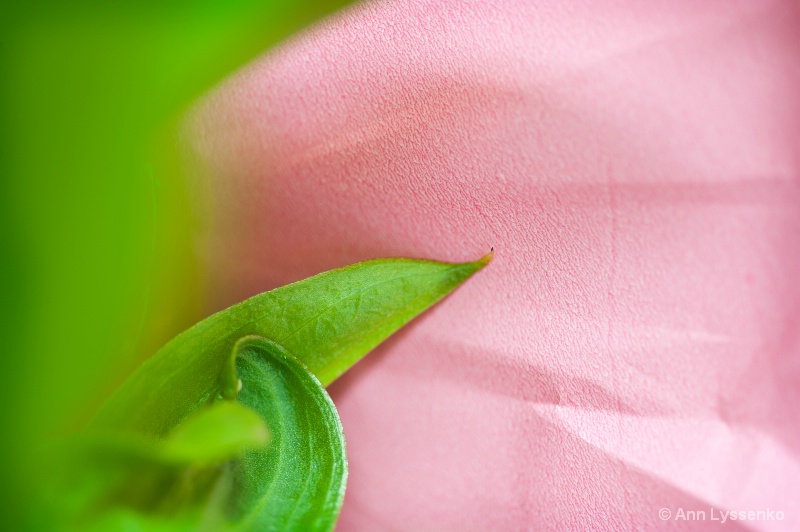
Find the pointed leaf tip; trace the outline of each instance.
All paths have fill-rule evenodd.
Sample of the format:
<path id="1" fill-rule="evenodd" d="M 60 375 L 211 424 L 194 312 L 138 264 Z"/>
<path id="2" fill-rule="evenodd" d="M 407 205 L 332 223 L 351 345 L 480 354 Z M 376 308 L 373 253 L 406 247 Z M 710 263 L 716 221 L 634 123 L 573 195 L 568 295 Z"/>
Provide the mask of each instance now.
<path id="1" fill-rule="evenodd" d="M 493 251 L 474 262 L 454 263 L 408 259 L 377 259 L 337 269 L 257 295 L 206 319 L 176 337 L 138 370 L 109 401 L 95 419 L 95 426 L 121 429 L 162 437 L 207 399 L 220 395 L 228 400 L 237 397 L 239 385 L 232 356 L 236 343 L 246 336 L 257 335 L 277 343 L 295 356 L 326 386 L 332 382 L 375 347 L 400 328 L 453 291 L 492 259 Z"/>

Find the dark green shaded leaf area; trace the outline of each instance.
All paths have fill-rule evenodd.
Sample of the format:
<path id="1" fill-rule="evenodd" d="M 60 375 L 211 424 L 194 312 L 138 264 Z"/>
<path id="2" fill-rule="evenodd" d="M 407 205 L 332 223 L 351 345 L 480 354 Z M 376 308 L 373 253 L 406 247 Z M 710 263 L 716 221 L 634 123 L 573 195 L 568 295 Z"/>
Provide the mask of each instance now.
<path id="1" fill-rule="evenodd" d="M 232 401 L 218 401 L 198 409 L 165 438 L 160 440 L 116 432 L 90 431 L 68 441 L 56 456 L 51 470 L 58 473 L 46 495 L 50 502 L 44 506 L 58 509 L 49 522 L 43 521 L 38 528 L 53 530 L 153 530 L 230 529 L 224 511 L 224 505 L 232 495 L 232 464 L 247 451 L 263 450 L 272 438 L 261 416 L 242 404 Z"/>
<path id="2" fill-rule="evenodd" d="M 238 343 L 236 367 L 243 384 L 238 401 L 258 412 L 273 434 L 273 443 L 265 448 L 247 452 L 233 465 L 233 495 L 229 514 L 246 530 L 298 530 L 319 531 L 332 529 L 343 501 L 347 472 L 344 434 L 338 414 L 330 398 L 318 380 L 296 359 L 275 343 L 256 337 L 247 337 Z"/>
<path id="3" fill-rule="evenodd" d="M 175 338 L 131 376 L 103 408 L 64 462 L 71 465 L 52 495 L 79 530 L 332 530 L 343 502 L 347 473 L 345 441 L 338 414 L 324 387 L 399 328 L 452 291 L 489 261 L 491 255 L 474 262 L 458 264 L 406 259 L 382 259 L 351 265 L 255 296 L 210 317 Z"/>

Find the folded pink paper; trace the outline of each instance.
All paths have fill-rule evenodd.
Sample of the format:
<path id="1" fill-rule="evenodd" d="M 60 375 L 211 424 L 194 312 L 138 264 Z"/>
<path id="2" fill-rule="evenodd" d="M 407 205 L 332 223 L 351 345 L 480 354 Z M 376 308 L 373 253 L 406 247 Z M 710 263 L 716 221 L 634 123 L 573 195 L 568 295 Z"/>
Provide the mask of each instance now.
<path id="1" fill-rule="evenodd" d="M 800 520 L 800 10 L 795 2 L 746 1 L 676 2 L 605 1 L 594 2 L 399 0 L 360 4 L 304 33 L 240 71 L 201 102 L 192 119 L 194 147 L 208 169 L 211 222 L 203 241 L 219 306 L 326 269 L 377 256 L 413 256 L 458 261 L 475 259 L 495 247 L 496 258 L 485 270 L 362 362 L 331 388 L 345 427 L 351 469 L 340 530 L 553 530 L 686 529 L 799 530 Z"/>

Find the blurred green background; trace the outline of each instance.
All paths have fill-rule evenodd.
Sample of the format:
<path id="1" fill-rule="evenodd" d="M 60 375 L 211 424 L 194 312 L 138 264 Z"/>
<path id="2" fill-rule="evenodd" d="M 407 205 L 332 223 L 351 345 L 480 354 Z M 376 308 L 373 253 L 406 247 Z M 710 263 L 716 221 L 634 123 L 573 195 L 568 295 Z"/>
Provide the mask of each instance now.
<path id="1" fill-rule="evenodd" d="M 0 529 L 17 530 L 26 512 L 36 512 L 27 503 L 36 478 L 37 445 L 80 428 L 103 399 L 141 362 L 172 336 L 203 317 L 204 281 L 202 266 L 195 255 L 193 231 L 198 221 L 187 191 L 176 127 L 191 102 L 236 68 L 295 31 L 347 3 L 342 0 L 275 0 L 87 2 L 0 2 L 0 276 L 2 280 L 1 429 Z"/>

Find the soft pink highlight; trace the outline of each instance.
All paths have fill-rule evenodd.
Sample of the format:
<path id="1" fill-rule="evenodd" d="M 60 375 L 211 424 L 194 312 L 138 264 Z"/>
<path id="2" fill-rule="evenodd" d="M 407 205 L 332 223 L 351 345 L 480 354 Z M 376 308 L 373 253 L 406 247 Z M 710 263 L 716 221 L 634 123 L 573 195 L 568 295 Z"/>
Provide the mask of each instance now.
<path id="1" fill-rule="evenodd" d="M 358 6 L 284 45 L 235 76 L 208 98 L 196 116 L 196 147 L 211 170 L 214 222 L 205 244 L 218 291 L 218 306 L 325 269 L 376 256 L 419 256 L 456 261 L 474 259 L 495 247 L 496 259 L 481 273 L 331 387 L 347 434 L 351 473 L 340 530 L 415 530 L 703 528 L 713 523 L 660 521 L 658 509 L 783 509 L 785 521 L 728 523 L 729 528 L 784 530 L 800 528 L 800 112 L 800 11 L 790 2 L 644 2 L 414 1 L 399 0 Z"/>

